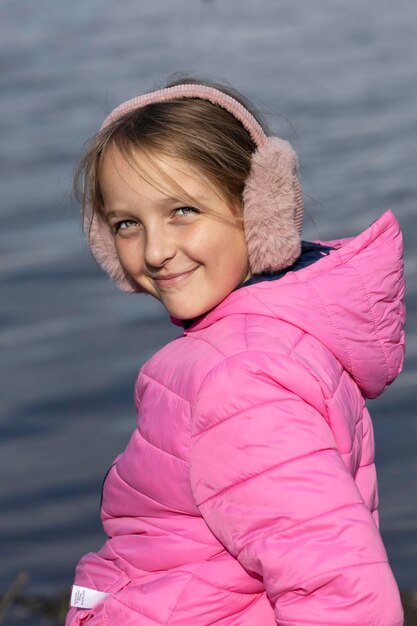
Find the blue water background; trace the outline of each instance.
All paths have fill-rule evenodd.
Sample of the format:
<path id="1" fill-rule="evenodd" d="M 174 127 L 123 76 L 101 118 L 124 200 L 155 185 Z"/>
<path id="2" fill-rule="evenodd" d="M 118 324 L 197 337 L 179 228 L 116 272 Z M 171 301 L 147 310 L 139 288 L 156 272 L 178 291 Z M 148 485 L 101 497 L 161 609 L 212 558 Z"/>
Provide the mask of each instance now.
<path id="1" fill-rule="evenodd" d="M 389 207 L 395 212 L 404 231 L 408 297 L 408 350 L 405 371 L 383 397 L 371 404 L 377 443 L 381 529 L 395 575 L 402 588 L 417 588 L 417 452 L 416 387 L 417 353 L 416 320 L 417 62 L 417 5 L 414 0 L 387 1 L 278 0 L 154 0 L 150 2 L 103 0 L 2 0 L 0 7 L 0 187 L 0 310 L 1 386 L 0 451 L 0 590 L 4 590 L 21 570 L 29 572 L 28 592 L 54 593 L 71 585 L 75 563 L 84 552 L 98 548 L 104 540 L 98 515 L 101 480 L 114 456 L 122 450 L 134 425 L 133 384 L 140 364 L 177 333 L 158 303 L 145 296 L 130 296 L 118 291 L 97 267 L 81 234 L 78 206 L 71 202 L 71 172 L 85 142 L 114 105 L 146 89 L 158 86 L 174 71 L 187 71 L 232 84 L 255 102 L 276 132 L 292 142 L 298 153 L 307 212 L 304 238 L 333 238 L 357 234 Z"/>

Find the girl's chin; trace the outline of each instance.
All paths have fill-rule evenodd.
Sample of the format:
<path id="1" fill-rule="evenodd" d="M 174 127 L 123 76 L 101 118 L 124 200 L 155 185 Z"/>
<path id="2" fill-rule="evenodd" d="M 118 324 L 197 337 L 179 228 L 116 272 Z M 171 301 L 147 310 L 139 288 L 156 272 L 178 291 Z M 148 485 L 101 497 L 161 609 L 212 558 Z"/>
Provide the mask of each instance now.
<path id="1" fill-rule="evenodd" d="M 219 304 L 231 293 L 232 289 L 212 289 L 210 294 L 208 287 L 205 294 L 201 294 L 193 285 L 175 286 L 169 289 L 157 290 L 154 287 L 146 292 L 160 302 L 170 316 L 176 319 L 185 321 L 197 318 L 207 313 Z M 143 284 L 142 288 L 146 288 Z"/>
<path id="2" fill-rule="evenodd" d="M 189 321 L 194 319 L 202 315 L 211 309 L 204 309 L 199 308 L 199 309 L 179 308 L 173 307 L 174 308 L 169 307 L 165 307 L 169 315 L 176 319 L 185 321 L 189 320 Z"/>
<path id="3" fill-rule="evenodd" d="M 190 298 L 188 303 L 184 302 L 185 298 L 181 298 L 179 303 L 161 301 L 170 316 L 179 320 L 191 320 L 203 315 L 215 307 L 218 302 L 212 304 L 207 302 L 205 303 L 193 303 Z"/>

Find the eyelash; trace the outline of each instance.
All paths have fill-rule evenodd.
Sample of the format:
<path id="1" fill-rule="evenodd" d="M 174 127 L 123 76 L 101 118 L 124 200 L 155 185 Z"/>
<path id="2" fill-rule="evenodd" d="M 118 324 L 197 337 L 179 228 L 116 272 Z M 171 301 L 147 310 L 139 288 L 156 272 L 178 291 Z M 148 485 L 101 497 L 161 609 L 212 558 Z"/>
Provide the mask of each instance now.
<path id="1" fill-rule="evenodd" d="M 199 211 L 193 207 L 189 206 L 184 206 L 182 207 L 176 208 L 174 212 L 185 209 L 189 210 L 193 213 L 198 213 Z"/>
<path id="2" fill-rule="evenodd" d="M 113 229 L 116 234 L 120 231 L 118 230 L 127 230 L 125 229 L 121 229 L 121 226 L 126 223 L 135 223 L 135 221 L 134 220 L 124 219 L 126 220 L 122 220 L 114 224 Z"/>
<path id="3" fill-rule="evenodd" d="M 127 223 L 131 223 L 136 224 L 135 220 L 127 219 L 118 222 L 114 224 L 113 228 L 115 233 L 117 234 L 120 230 L 128 230 L 125 228 L 121 228 L 122 225 Z M 184 207 L 179 207 L 174 210 L 174 214 L 178 211 L 184 210 L 188 210 L 186 214 L 194 213 L 198 213 L 200 212 L 196 209 L 192 207 L 188 206 L 182 206 Z M 189 210 L 191 212 L 189 213 L 188 212 Z"/>

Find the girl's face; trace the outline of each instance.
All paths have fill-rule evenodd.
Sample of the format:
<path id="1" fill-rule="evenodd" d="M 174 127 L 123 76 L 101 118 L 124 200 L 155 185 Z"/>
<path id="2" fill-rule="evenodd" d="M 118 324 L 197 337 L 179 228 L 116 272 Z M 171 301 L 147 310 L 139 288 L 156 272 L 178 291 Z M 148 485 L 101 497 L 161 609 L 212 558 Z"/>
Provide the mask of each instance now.
<path id="1" fill-rule="evenodd" d="M 179 319 L 190 319 L 198 316 L 213 308 L 240 284 L 250 277 L 245 238 L 242 223 L 235 220 L 230 206 L 208 180 L 186 164 L 170 157 L 154 155 L 152 157 L 161 174 L 142 158 L 140 168 L 146 178 L 155 181 L 155 186 L 146 181 L 132 165 L 127 162 L 117 149 L 110 148 L 105 155 L 100 170 L 100 186 L 104 202 L 104 213 L 114 235 L 115 245 L 120 262 L 125 270 L 146 292 L 160 300 L 170 314 Z M 178 199 L 178 191 L 167 183 L 171 178 L 194 200 L 192 205 Z M 135 160 L 139 163 L 140 154 Z"/>

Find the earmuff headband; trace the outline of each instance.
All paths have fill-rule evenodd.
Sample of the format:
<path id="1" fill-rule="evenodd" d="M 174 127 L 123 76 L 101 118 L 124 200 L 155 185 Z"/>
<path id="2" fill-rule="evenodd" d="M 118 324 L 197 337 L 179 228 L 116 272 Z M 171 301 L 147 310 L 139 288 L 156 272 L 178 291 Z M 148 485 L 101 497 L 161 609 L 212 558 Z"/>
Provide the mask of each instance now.
<path id="1" fill-rule="evenodd" d="M 220 106 L 235 116 L 243 125 L 249 133 L 256 146 L 260 148 L 266 143 L 267 137 L 261 126 L 249 111 L 245 107 L 232 97 L 212 87 L 200 84 L 184 84 L 161 89 L 135 97 L 123 103 L 114 109 L 103 122 L 102 129 L 110 125 L 113 121 L 134 110 L 139 109 L 151 104 L 170 101 L 185 98 L 198 98 L 203 99 Z"/>

